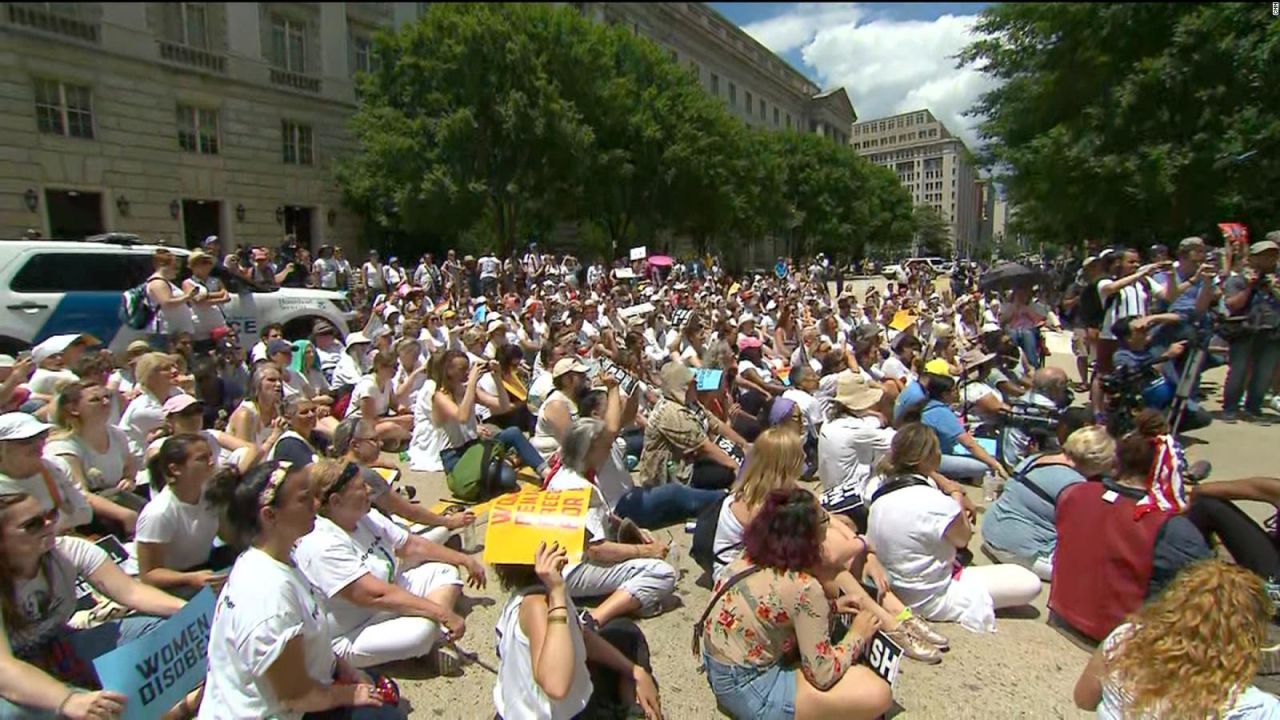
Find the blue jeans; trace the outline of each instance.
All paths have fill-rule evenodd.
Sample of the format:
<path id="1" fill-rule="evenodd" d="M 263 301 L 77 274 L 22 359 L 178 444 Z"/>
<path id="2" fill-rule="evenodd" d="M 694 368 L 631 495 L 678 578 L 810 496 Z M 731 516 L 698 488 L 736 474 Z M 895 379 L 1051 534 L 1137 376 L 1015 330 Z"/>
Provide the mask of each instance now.
<path id="1" fill-rule="evenodd" d="M 938 471 L 943 475 L 952 480 L 971 479 L 981 479 L 989 469 L 987 465 L 973 457 L 943 454 L 941 460 Z"/>
<path id="2" fill-rule="evenodd" d="M 1245 412 L 1256 413 L 1261 411 L 1264 398 L 1269 388 L 1277 366 L 1280 362 L 1280 340 L 1268 334 L 1251 334 L 1232 341 L 1230 345 L 1229 368 L 1224 388 L 1223 411 L 1234 412 L 1238 410 L 1243 396 Z"/>
<path id="3" fill-rule="evenodd" d="M 745 665 L 726 665 L 714 660 L 704 651 L 703 656 L 708 682 L 721 708 L 736 720 L 753 720 L 760 718 L 779 720 L 794 718 L 797 680 L 795 669 L 787 669 L 775 664 L 764 667 Z"/>
<path id="4" fill-rule="evenodd" d="M 495 434 L 493 439 L 516 451 L 522 464 L 530 467 L 535 470 L 541 471 L 546 462 L 517 427 L 509 427 Z M 508 464 L 504 463 L 502 467 L 500 482 L 504 489 L 508 491 L 518 490 L 519 486 L 514 469 Z M 451 472 L 460 456 L 457 448 L 446 448 L 440 452 L 442 464 L 446 473 Z"/>
<path id="5" fill-rule="evenodd" d="M 677 483 L 669 483 L 664 485 L 650 488 L 636 487 L 626 493 L 617 503 L 614 512 L 621 518 L 630 519 L 642 528 L 650 529 L 663 527 L 695 517 L 708 504 L 722 502 L 727 493 L 721 490 L 705 490 L 693 488 Z"/>
<path id="6" fill-rule="evenodd" d="M 1039 331 L 1033 327 L 1015 330 L 1006 330 L 1008 337 L 1022 350 L 1030 364 L 1034 367 L 1040 367 L 1039 343 Z"/>
<path id="7" fill-rule="evenodd" d="M 138 615 L 107 622 L 93 628 L 76 631 L 68 629 L 65 638 L 71 649 L 82 662 L 91 667 L 94 659 L 141 637 L 163 622 L 164 618 Z M 20 706 L 0 697 L 0 720 L 52 720 L 59 716 L 53 711 Z"/>

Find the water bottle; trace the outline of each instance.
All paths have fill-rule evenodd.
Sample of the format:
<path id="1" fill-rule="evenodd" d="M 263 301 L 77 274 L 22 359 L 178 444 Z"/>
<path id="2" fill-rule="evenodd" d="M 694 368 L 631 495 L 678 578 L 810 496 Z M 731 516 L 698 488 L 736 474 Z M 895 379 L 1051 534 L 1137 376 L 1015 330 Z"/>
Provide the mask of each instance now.
<path id="1" fill-rule="evenodd" d="M 983 491 L 984 503 L 989 505 L 995 502 L 1000 493 L 1002 484 L 998 476 L 989 471 L 983 477 L 982 485 Z"/>

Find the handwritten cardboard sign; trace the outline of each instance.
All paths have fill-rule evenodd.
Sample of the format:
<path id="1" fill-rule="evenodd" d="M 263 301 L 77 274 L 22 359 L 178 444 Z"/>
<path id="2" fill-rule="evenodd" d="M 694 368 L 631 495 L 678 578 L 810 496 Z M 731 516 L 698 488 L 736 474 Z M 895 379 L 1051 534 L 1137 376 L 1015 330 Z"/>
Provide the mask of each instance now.
<path id="1" fill-rule="evenodd" d="M 185 605 L 180 611 L 140 638 L 94 659 L 94 666 L 104 689 L 124 694 L 128 699 L 121 720 L 141 720 L 159 717 L 205 679 L 207 668 L 207 651 L 215 604 L 214 593 L 206 587 Z"/>
<path id="2" fill-rule="evenodd" d="M 581 561 L 585 540 L 585 523 L 592 492 L 590 487 L 564 491 L 525 490 L 497 497 L 490 508 L 485 543 L 484 562 L 491 564 L 533 564 L 538 543 L 559 543 L 561 547 L 567 548 L 569 562 Z"/>
<path id="3" fill-rule="evenodd" d="M 628 319 L 634 316 L 644 315 L 653 312 L 656 308 L 652 303 L 647 302 L 627 307 L 618 311 L 619 318 Z"/>
<path id="4" fill-rule="evenodd" d="M 640 246 L 629 249 L 629 259 L 632 261 L 637 261 L 646 259 L 647 255 L 647 246 Z"/>

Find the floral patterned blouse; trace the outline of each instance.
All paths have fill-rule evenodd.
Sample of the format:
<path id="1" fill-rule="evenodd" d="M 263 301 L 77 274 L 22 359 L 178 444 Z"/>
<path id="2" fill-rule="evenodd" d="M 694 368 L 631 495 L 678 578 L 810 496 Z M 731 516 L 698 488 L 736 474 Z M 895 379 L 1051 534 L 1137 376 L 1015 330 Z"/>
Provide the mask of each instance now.
<path id="1" fill-rule="evenodd" d="M 718 662 L 729 665 L 766 667 L 775 664 L 792 664 L 798 653 L 803 675 L 816 689 L 825 690 L 833 686 L 862 654 L 862 640 L 849 633 L 843 642 L 832 644 L 830 634 L 830 620 L 835 611 L 819 580 L 805 573 L 764 568 L 735 585 L 722 596 L 704 624 L 702 642 L 706 652 Z M 725 582 L 753 564 L 744 556 L 728 566 L 712 591 L 716 593 Z"/>

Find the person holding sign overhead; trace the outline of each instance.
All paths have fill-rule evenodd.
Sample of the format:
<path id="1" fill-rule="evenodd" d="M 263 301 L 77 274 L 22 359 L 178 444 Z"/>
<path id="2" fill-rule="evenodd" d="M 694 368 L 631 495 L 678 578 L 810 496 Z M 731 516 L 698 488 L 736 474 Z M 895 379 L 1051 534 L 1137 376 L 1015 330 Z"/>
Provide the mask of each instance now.
<path id="1" fill-rule="evenodd" d="M 259 465 L 241 480 L 227 473 L 209 491 L 211 500 L 224 509 L 225 516 L 238 541 L 251 546 L 237 560 L 220 595 L 210 633 L 208 675 L 198 718 L 205 720 L 237 720 L 272 717 L 281 720 L 300 720 L 307 714 L 352 707 L 352 720 L 403 717 L 398 708 L 385 706 L 371 678 L 334 654 L 323 608 L 325 602 L 293 564 L 292 551 L 298 540 L 313 530 L 316 517 L 316 498 L 307 474 L 286 461 Z"/>
<path id="2" fill-rule="evenodd" d="M 126 697 L 116 692 L 83 690 L 100 686 L 91 661 L 118 646 L 142 636 L 182 608 L 184 601 L 131 579 L 99 548 L 83 538 L 55 535 L 56 510 L 46 510 L 24 487 L 9 479 L 0 479 L 0 619 L 0 718 L 111 718 L 122 712 Z M 110 599 L 141 614 L 107 622 L 89 630 L 73 630 L 67 626 L 77 608 L 77 575 Z"/>

